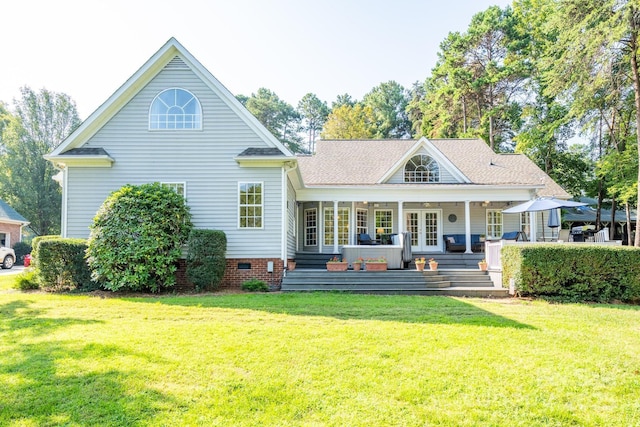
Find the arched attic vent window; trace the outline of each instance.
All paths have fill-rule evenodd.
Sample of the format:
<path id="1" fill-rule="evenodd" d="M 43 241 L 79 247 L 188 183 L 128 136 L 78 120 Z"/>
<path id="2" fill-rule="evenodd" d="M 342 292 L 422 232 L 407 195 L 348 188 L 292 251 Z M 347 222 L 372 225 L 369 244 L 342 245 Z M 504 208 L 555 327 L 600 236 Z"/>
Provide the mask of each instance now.
<path id="1" fill-rule="evenodd" d="M 432 158 L 426 155 L 415 155 L 406 164 L 404 170 L 404 181 L 407 182 L 417 183 L 428 182 L 440 182 L 440 172 L 438 163 Z"/>
<path id="2" fill-rule="evenodd" d="M 202 128 L 202 119 L 201 106 L 197 98 L 190 92 L 184 89 L 176 88 L 171 88 L 160 92 L 152 101 L 149 113 L 149 128 L 153 130 L 162 130 L 191 129 L 198 130 Z"/>

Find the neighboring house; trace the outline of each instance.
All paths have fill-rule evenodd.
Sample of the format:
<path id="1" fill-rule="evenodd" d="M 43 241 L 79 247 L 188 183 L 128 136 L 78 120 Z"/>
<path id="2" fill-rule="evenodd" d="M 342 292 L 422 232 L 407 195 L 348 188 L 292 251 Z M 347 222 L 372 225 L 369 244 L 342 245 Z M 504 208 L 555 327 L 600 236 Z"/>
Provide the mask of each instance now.
<path id="1" fill-rule="evenodd" d="M 318 141 L 316 155 L 296 157 L 253 117 L 185 48 L 172 38 L 47 158 L 63 171 L 62 236 L 87 238 L 93 217 L 109 193 L 126 184 L 162 182 L 186 197 L 196 227 L 224 230 L 228 239 L 226 284 L 234 286 L 251 277 L 278 280 L 287 262 L 299 251 L 338 253 L 342 245 L 356 243 L 356 233 L 385 234 L 413 231 L 414 251 L 435 252 L 444 250 L 443 235 L 476 233 L 499 238 L 504 231 L 527 229 L 536 235 L 534 215 L 501 215 L 503 207 L 539 196 L 570 197 L 524 155 L 496 154 L 481 140 L 430 140 Z"/>
<path id="2" fill-rule="evenodd" d="M 27 220 L 4 201 L 0 199 L 0 246 L 11 247 L 22 240 L 22 228 L 30 223 Z"/>

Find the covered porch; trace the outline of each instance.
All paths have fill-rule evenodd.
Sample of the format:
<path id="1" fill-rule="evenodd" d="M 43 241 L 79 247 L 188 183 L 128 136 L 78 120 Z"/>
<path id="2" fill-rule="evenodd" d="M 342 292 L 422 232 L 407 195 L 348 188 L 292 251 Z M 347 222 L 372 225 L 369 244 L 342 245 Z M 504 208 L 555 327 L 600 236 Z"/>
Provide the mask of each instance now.
<path id="1" fill-rule="evenodd" d="M 414 256 L 432 256 L 445 253 L 480 254 L 485 250 L 484 242 L 501 239 L 504 234 L 523 231 L 526 236 L 536 236 L 541 232 L 550 237 L 554 231 L 545 225 L 538 214 L 528 212 L 516 215 L 503 215 L 502 210 L 520 201 L 487 199 L 481 200 L 441 201 L 369 201 L 363 200 L 353 201 L 298 201 L 296 211 L 296 253 L 312 253 L 331 255 L 341 255 L 344 249 L 366 244 L 381 246 L 397 245 L 396 236 L 406 232 L 410 233 L 411 251 Z"/>

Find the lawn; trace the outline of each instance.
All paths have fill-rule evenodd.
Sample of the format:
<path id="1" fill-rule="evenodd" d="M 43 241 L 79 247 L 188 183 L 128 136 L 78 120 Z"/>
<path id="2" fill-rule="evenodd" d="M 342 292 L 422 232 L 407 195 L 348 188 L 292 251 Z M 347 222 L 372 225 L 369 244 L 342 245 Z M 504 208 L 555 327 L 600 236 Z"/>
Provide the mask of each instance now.
<path id="1" fill-rule="evenodd" d="M 173 296 L 134 298 L 23 293 L 8 289 L 6 278 L 0 278 L 0 407 L 0 425 L 21 426 L 59 425 L 142 426 L 167 425 L 232 426 L 469 426 L 640 425 L 640 307 L 593 305 L 554 305 L 538 301 L 465 299 L 438 297 L 365 296 L 337 294 L 244 294 L 205 296 Z"/>

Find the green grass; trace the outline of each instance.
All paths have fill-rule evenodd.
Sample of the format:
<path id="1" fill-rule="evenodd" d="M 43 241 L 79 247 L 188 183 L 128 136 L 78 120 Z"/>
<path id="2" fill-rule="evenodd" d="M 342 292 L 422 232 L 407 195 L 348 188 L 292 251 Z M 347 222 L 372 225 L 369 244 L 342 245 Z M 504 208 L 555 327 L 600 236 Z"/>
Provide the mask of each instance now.
<path id="1" fill-rule="evenodd" d="M 428 425 L 455 426 L 585 426 L 640 425 L 640 326 L 638 306 L 554 305 L 542 302 L 421 297 L 390 297 L 331 294 L 245 294 L 198 297 L 110 298 L 82 295 L 54 295 L 0 290 L 0 405 L 0 425 L 21 426 L 59 425 L 194 426 L 417 426 Z"/>

